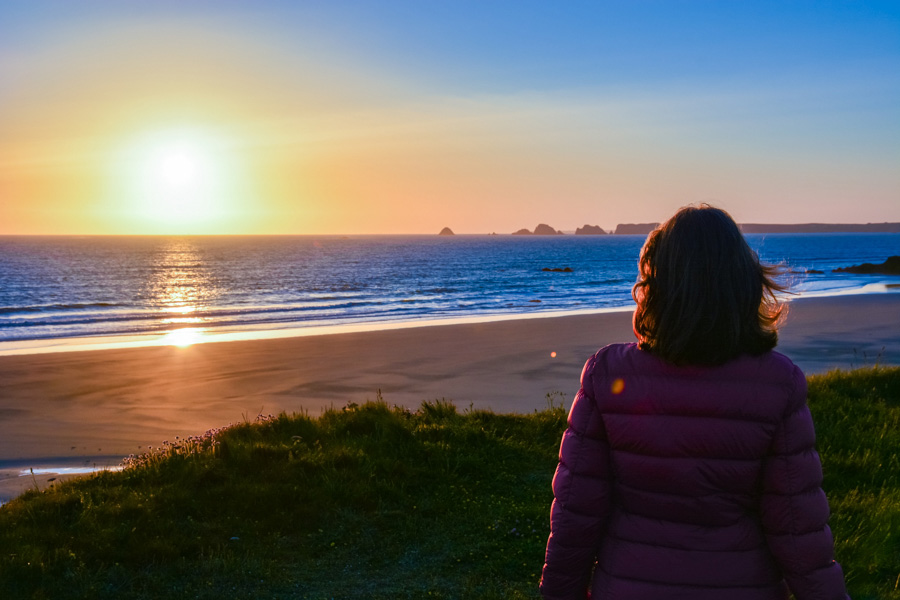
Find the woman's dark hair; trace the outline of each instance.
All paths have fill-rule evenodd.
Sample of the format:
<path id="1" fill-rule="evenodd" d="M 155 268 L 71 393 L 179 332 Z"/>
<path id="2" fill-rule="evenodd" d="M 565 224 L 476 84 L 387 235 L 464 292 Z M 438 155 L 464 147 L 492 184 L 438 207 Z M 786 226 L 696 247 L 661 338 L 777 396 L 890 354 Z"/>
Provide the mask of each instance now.
<path id="1" fill-rule="evenodd" d="M 707 204 L 683 208 L 648 236 L 641 253 L 639 264 L 639 278 L 632 291 L 637 307 L 634 314 L 634 330 L 640 341 L 641 348 L 675 364 L 704 365 L 721 364 L 744 353 L 755 355 L 771 350 L 778 343 L 776 326 L 783 310 L 774 293 L 786 289 L 773 281 L 778 269 L 760 263 L 756 253 L 748 246 L 739 228 L 727 212 Z"/>

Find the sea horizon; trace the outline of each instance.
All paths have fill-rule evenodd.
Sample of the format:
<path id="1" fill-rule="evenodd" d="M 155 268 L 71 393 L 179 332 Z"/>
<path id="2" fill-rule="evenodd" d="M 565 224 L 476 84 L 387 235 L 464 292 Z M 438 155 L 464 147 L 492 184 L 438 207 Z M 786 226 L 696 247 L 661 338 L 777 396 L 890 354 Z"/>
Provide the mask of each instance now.
<path id="1" fill-rule="evenodd" d="M 307 335 L 624 310 L 633 305 L 631 294 L 644 235 L 552 236 L 473 235 L 409 235 L 183 236 L 0 236 L 0 355 L 148 345 L 185 345 L 203 342 Z M 897 278 L 833 273 L 833 269 L 869 262 L 883 262 L 889 255 L 900 254 L 900 234 L 841 233 L 837 234 L 746 234 L 746 239 L 764 262 L 780 265 L 790 288 L 801 296 L 891 292 Z"/>

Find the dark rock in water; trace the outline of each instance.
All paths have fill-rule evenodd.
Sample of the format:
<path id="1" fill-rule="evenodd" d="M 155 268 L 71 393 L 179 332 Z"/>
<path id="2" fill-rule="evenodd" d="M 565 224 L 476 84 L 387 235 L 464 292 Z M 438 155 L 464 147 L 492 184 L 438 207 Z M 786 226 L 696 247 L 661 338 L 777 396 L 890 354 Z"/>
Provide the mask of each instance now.
<path id="1" fill-rule="evenodd" d="M 605 235 L 606 233 L 601 227 L 594 225 L 590 225 L 586 224 L 582 227 L 575 230 L 575 235 Z"/>
<path id="2" fill-rule="evenodd" d="M 450 236 L 455 235 L 453 231 L 448 227 L 444 227 L 439 233 L 438 235 L 446 236 Z"/>
<path id="3" fill-rule="evenodd" d="M 558 231 L 548 225 L 544 224 L 538 224 L 534 231 L 534 235 L 563 235 L 561 231 Z"/>
<path id="4" fill-rule="evenodd" d="M 532 235 L 532 233 L 530 230 L 526 229 L 523 228 L 512 233 L 512 235 Z"/>
<path id="5" fill-rule="evenodd" d="M 618 224 L 615 231 L 615 235 L 646 235 L 658 227 L 660 223 L 654 223 L 632 224 Z"/>
<path id="6" fill-rule="evenodd" d="M 537 299 L 533 299 L 528 301 L 528 302 L 533 303 L 541 303 L 541 300 Z"/>
<path id="7" fill-rule="evenodd" d="M 833 272 L 840 272 L 856 274 L 877 274 L 900 275 L 900 256 L 890 256 L 885 262 L 880 264 L 866 263 L 843 268 L 834 269 Z"/>
<path id="8" fill-rule="evenodd" d="M 824 272 L 820 270 L 812 269 L 807 269 L 803 270 L 791 270 L 786 273 L 791 274 L 806 275 L 811 274 L 824 274 Z"/>
<path id="9" fill-rule="evenodd" d="M 542 271 L 547 272 L 563 272 L 570 273 L 574 271 L 569 267 L 561 268 L 548 268 L 546 267 L 542 269 Z"/>

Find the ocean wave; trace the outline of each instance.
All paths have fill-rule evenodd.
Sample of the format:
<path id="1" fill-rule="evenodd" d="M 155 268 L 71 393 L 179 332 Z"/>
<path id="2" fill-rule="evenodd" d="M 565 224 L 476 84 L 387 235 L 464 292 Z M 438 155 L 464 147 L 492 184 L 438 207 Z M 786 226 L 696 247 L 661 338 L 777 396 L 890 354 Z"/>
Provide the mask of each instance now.
<path id="1" fill-rule="evenodd" d="M 633 281 L 623 278 L 609 278 L 611 279 L 598 280 L 594 280 L 585 282 L 584 285 L 593 286 L 603 286 L 628 283 L 633 283 Z"/>
<path id="2" fill-rule="evenodd" d="M 12 240 L 0 247 L 0 340 L 129 334 L 158 333 L 191 325 L 205 328 L 306 326 L 312 324 L 538 312 L 630 305 L 630 289 L 637 276 L 637 260 L 643 239 L 615 235 L 580 240 L 571 235 L 536 241 L 503 236 L 463 239 L 451 247 L 428 238 L 358 237 L 344 239 L 324 254 L 310 250 L 306 239 L 288 237 L 269 240 L 188 238 L 196 253 L 186 253 L 176 243 L 166 255 L 165 240 L 139 245 L 128 239 L 65 238 Z M 839 236 L 748 236 L 748 242 L 763 255 L 785 264 L 821 270 L 824 274 L 802 285 L 829 288 L 847 286 L 848 276 L 831 275 L 832 267 L 880 261 L 897 252 L 897 235 L 862 234 Z M 539 270 L 546 265 L 568 265 L 574 270 L 564 281 Z"/>
<path id="3" fill-rule="evenodd" d="M 92 308 L 101 308 L 120 307 L 125 305 L 117 303 L 103 302 L 97 302 L 93 303 L 80 303 L 58 304 L 23 306 L 6 306 L 0 307 L 0 314 L 6 314 L 29 313 L 54 311 L 69 310 L 80 310 Z"/>

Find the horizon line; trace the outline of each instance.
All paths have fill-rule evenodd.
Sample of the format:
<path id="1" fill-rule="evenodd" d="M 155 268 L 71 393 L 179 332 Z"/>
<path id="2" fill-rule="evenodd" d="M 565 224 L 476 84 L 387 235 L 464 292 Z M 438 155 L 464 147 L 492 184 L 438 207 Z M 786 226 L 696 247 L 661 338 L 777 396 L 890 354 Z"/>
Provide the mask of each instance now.
<path id="1" fill-rule="evenodd" d="M 403 232 L 369 233 L 324 232 L 316 233 L 263 233 L 259 232 L 233 233 L 164 232 L 160 233 L 85 233 L 81 232 L 65 233 L 12 233 L 0 232 L 0 237 L 174 237 L 181 236 L 204 237 L 285 237 L 308 236 L 435 236 L 448 237 L 457 235 L 468 236 L 480 236 L 553 237 L 553 234 L 536 234 L 526 229 L 529 233 L 524 235 L 513 232 L 504 233 L 496 232 L 456 232 L 451 229 L 452 234 L 442 234 L 438 232 Z M 738 227 L 767 228 L 814 227 L 846 227 L 861 228 L 879 226 L 894 226 L 899 231 L 830 231 L 786 232 L 782 233 L 900 233 L 900 221 L 884 221 L 880 222 L 852 223 L 805 222 L 801 223 L 762 223 L 758 222 L 738 223 Z M 629 227 L 656 228 L 660 223 L 648 222 L 618 223 L 615 228 L 607 230 L 602 234 L 580 234 L 581 236 L 614 235 L 645 235 L 645 233 L 614 233 L 621 226 Z M 558 235 L 578 235 L 575 230 L 556 230 Z M 766 232 L 751 231 L 746 233 L 781 233 L 776 231 Z"/>

